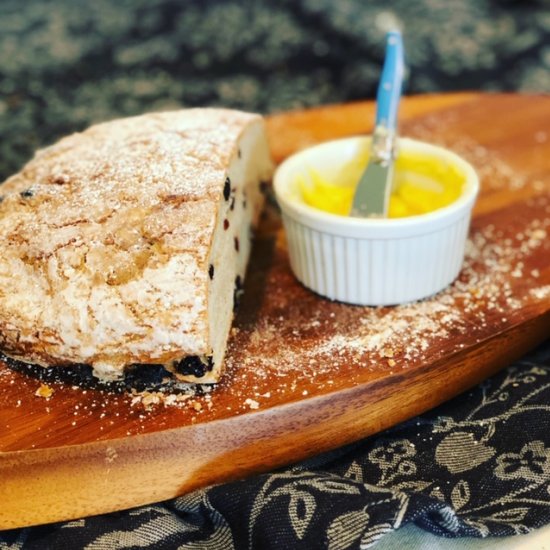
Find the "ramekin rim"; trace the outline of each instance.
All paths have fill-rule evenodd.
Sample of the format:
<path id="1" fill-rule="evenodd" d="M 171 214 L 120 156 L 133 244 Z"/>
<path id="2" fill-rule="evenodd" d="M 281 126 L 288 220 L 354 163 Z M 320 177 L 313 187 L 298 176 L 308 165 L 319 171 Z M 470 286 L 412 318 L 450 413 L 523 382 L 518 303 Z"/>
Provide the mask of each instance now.
<path id="1" fill-rule="evenodd" d="M 293 163 L 297 162 L 299 157 L 306 155 L 315 149 L 325 148 L 333 144 L 349 141 L 369 140 L 371 136 L 362 136 L 358 135 L 322 142 L 293 154 L 283 161 L 277 168 L 274 175 L 273 182 L 276 198 L 283 210 L 289 209 L 306 220 L 318 223 L 325 223 L 329 226 L 336 226 L 341 229 L 345 227 L 355 230 L 360 229 L 374 229 L 406 227 L 415 227 L 431 223 L 451 216 L 455 213 L 468 209 L 472 205 L 478 194 L 480 187 L 478 175 L 472 165 L 455 152 L 447 148 L 427 142 L 410 138 L 398 138 L 401 143 L 427 148 L 449 159 L 454 163 L 459 165 L 466 177 L 466 184 L 461 196 L 448 205 L 423 214 L 398 218 L 385 219 L 344 216 L 323 211 L 299 201 L 291 200 L 284 193 L 288 188 L 289 183 L 281 188 L 281 175 Z"/>

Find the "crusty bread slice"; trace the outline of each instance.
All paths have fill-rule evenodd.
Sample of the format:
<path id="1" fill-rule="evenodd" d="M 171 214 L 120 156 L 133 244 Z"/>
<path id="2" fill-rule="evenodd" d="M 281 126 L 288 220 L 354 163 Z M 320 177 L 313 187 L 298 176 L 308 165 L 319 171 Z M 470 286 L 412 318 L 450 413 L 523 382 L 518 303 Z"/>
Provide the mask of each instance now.
<path id="1" fill-rule="evenodd" d="M 14 359 L 43 366 L 89 364 L 100 379 L 120 378 L 127 366 L 138 364 L 162 364 L 185 381 L 216 382 L 219 378 L 233 315 L 234 295 L 240 291 L 250 250 L 249 229 L 257 223 L 262 202 L 261 183 L 271 177 L 272 166 L 261 116 L 223 109 L 193 109 L 151 114 L 95 125 L 37 153 L 34 159 L 0 187 L 0 350 Z"/>

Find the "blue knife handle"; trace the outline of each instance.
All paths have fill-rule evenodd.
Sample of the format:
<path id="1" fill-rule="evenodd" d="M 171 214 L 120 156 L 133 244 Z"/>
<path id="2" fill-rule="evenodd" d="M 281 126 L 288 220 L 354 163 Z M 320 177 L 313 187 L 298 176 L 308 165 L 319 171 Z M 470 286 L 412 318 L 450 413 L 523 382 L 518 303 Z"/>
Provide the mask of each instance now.
<path id="1" fill-rule="evenodd" d="M 383 126 L 390 130 L 395 130 L 397 122 L 397 113 L 402 87 L 404 68 L 404 59 L 402 38 L 400 32 L 396 31 L 387 32 L 386 39 L 386 48 L 385 59 L 381 77 L 377 92 L 376 126 Z"/>

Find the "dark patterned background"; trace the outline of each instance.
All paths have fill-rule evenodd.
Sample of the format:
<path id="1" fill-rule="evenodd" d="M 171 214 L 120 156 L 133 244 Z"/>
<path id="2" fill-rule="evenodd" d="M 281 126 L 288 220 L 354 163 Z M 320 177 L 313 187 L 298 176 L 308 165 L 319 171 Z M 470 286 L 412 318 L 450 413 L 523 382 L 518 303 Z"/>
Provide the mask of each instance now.
<path id="1" fill-rule="evenodd" d="M 0 131 L 0 181 L 15 170 L 39 147 L 65 134 L 102 120 L 181 105 L 222 105 L 266 112 L 374 96 L 383 50 L 383 37 L 387 29 L 397 24 L 403 27 L 410 75 L 406 93 L 468 89 L 550 91 L 550 3 L 546 0 L 505 1 L 501 0 L 337 0 L 183 0 L 95 0 L 88 2 L 73 0 L 1 0 L 0 5 Z"/>

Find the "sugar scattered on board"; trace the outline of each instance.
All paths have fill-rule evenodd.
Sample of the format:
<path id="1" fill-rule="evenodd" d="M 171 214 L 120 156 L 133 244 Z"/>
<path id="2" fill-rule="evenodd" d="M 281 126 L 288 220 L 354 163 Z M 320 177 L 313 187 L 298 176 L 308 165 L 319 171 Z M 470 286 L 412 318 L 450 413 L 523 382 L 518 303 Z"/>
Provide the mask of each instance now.
<path id="1" fill-rule="evenodd" d="M 450 286 L 432 298 L 391 308 L 351 308 L 337 303 L 329 314 L 313 306 L 308 322 L 298 316 L 299 325 L 293 322 L 292 308 L 294 299 L 281 294 L 277 296 L 277 288 L 269 299 L 276 302 L 278 311 L 287 310 L 287 316 L 261 317 L 260 322 L 237 340 L 239 346 L 246 340 L 246 354 L 239 353 L 235 346 L 227 361 L 238 377 L 241 364 L 244 377 L 281 379 L 278 386 L 292 392 L 297 388 L 284 379 L 292 380 L 293 384 L 304 378 L 319 379 L 351 364 L 355 368 L 396 368 L 405 369 L 415 362 L 433 358 L 442 342 L 456 335 L 463 335 L 473 341 L 496 320 L 503 328 L 513 322 L 514 314 L 530 301 L 546 299 L 548 295 L 547 287 L 533 288 L 527 293 L 521 285 L 525 278 L 531 277 L 530 286 L 536 285 L 541 271 L 532 265 L 538 254 L 550 253 L 547 238 L 550 228 L 550 215 L 521 223 L 521 230 L 510 236 L 490 223 L 474 229 L 467 244 L 465 261 L 459 278 Z M 457 342 L 457 350 L 464 346 Z"/>
<path id="2" fill-rule="evenodd" d="M 401 372 L 422 361 L 435 358 L 441 343 L 459 335 L 465 338 L 455 338 L 457 351 L 479 338 L 495 323 L 504 328 L 514 322 L 514 314 L 528 303 L 550 299 L 550 285 L 534 259 L 550 252 L 550 199 L 542 195 L 528 199 L 528 204 L 538 212 L 538 216 L 519 222 L 515 231 L 485 222 L 479 227 L 474 226 L 467 245 L 465 262 L 458 280 L 437 295 L 424 301 L 387 308 L 355 308 L 304 295 L 313 305 L 306 318 L 299 310 L 300 304 L 287 295 L 286 285 L 277 283 L 280 272 L 274 276 L 268 272 L 266 284 L 271 313 L 259 316 L 256 324 L 237 323 L 233 330 L 227 357 L 227 374 L 218 387 L 202 386 L 171 390 L 133 392 L 128 396 L 119 398 L 131 404 L 129 408 L 144 426 L 157 419 L 165 408 L 178 408 L 196 419 L 216 409 L 216 398 L 228 384 L 237 400 L 235 406 L 224 406 L 227 415 L 257 410 L 268 400 L 275 403 L 284 396 L 307 397 L 315 392 L 308 391 L 313 381 L 319 387 L 331 388 L 337 386 L 341 376 L 351 376 L 362 369 L 383 370 L 389 373 Z M 506 162 L 472 140 L 462 138 L 451 143 L 440 141 L 476 164 L 486 191 L 498 193 L 500 189 L 546 188 L 543 182 L 529 179 L 514 171 Z M 107 405 L 99 400 L 88 403 L 86 412 L 75 407 L 74 417 L 95 414 L 105 423 L 100 429 L 107 431 L 113 422 L 110 405 L 119 404 L 118 397 L 110 396 Z M 442 123 L 439 117 L 414 127 L 415 135 L 433 140 L 433 125 Z M 298 308 L 299 315 L 292 317 L 292 308 Z M 86 390 L 74 386 L 75 391 L 85 394 Z M 528 287 L 521 283 L 529 279 Z"/>

